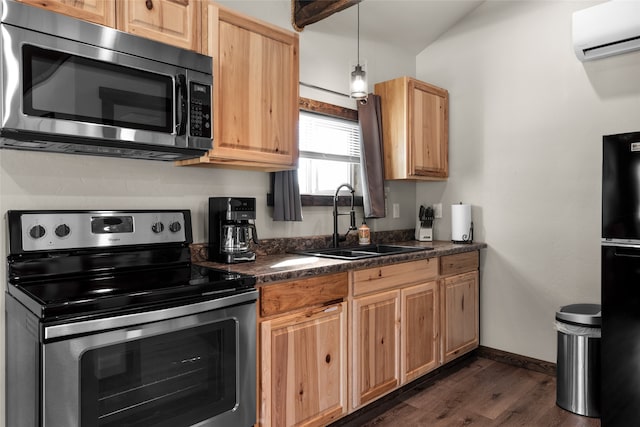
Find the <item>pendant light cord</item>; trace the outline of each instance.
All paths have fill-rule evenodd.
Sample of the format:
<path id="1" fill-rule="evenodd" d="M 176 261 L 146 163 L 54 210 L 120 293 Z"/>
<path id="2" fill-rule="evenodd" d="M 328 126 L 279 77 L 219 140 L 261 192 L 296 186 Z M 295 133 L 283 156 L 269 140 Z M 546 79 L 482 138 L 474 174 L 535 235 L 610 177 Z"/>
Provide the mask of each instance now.
<path id="1" fill-rule="evenodd" d="M 358 2 L 357 7 L 357 62 L 359 66 L 359 44 L 360 22 L 360 18 L 359 9 L 360 5 Z"/>

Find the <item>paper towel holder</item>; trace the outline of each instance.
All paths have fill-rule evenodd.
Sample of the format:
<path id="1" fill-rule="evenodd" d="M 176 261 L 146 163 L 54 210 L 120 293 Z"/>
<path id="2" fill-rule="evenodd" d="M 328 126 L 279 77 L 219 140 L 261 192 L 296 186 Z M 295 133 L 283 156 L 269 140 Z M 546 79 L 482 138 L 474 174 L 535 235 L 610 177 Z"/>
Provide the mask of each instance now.
<path id="1" fill-rule="evenodd" d="M 473 232 L 474 228 L 473 221 L 471 221 L 470 224 L 469 235 L 465 235 L 461 236 L 466 239 L 464 240 L 452 240 L 452 243 L 461 244 L 469 244 L 473 243 Z"/>
<path id="2" fill-rule="evenodd" d="M 458 244 L 471 244 L 473 241 L 473 230 L 474 228 L 472 218 L 471 205 L 460 202 L 459 204 L 455 204 L 451 206 L 452 218 L 452 242 Z"/>

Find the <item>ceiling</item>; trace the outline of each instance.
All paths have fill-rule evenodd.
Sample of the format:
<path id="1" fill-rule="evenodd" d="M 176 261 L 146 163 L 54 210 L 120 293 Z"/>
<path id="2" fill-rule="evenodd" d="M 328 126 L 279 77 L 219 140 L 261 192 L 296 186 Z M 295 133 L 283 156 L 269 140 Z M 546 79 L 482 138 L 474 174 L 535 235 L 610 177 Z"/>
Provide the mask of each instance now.
<path id="1" fill-rule="evenodd" d="M 360 38 L 385 43 L 400 47 L 414 54 L 422 51 L 448 29 L 481 4 L 485 0 L 365 0 L 360 3 Z M 311 25 L 305 27 L 310 30 L 348 37 L 355 38 L 357 34 L 357 6 L 353 6 Z"/>

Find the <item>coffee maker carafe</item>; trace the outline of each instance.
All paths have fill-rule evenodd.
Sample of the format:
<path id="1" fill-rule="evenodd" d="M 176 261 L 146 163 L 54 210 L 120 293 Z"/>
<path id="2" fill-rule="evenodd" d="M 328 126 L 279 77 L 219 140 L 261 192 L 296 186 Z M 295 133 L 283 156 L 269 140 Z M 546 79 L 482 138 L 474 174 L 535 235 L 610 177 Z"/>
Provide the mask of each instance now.
<path id="1" fill-rule="evenodd" d="M 254 261 L 256 256 L 250 249 L 251 240 L 257 244 L 258 238 L 254 222 L 256 218 L 255 206 L 256 202 L 254 198 L 226 197 L 210 197 L 209 202 L 209 260 L 227 263 L 234 263 Z"/>

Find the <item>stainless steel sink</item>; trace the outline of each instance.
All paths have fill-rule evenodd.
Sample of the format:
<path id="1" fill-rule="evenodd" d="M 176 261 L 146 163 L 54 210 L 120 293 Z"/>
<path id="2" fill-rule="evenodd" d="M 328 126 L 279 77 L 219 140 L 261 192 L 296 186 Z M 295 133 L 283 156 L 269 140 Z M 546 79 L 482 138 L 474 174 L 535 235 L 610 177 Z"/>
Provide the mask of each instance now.
<path id="1" fill-rule="evenodd" d="M 297 253 L 311 256 L 347 260 L 354 260 L 370 258 L 382 256 L 422 251 L 433 250 L 433 248 L 427 247 L 421 247 L 394 245 L 377 244 L 363 246 L 339 248 L 315 249 L 297 252 Z"/>

